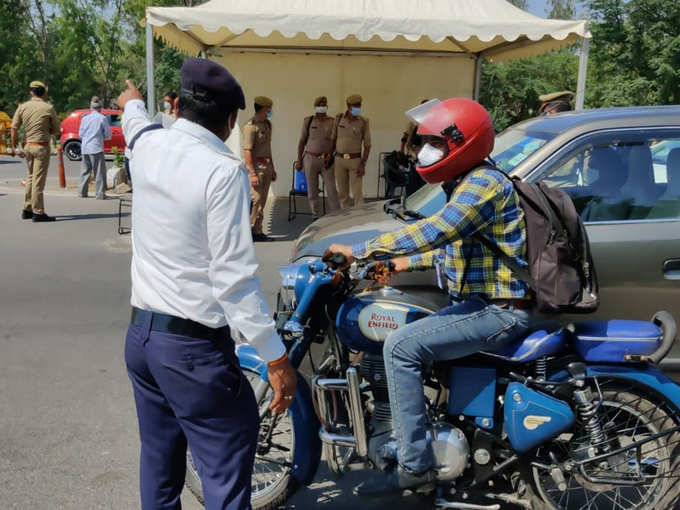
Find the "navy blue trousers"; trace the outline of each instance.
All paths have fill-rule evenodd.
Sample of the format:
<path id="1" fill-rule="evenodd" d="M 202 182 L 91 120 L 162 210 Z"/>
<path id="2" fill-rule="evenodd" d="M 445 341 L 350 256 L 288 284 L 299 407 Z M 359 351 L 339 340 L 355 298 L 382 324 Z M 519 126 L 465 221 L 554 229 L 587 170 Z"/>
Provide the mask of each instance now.
<path id="1" fill-rule="evenodd" d="M 140 470 L 141 510 L 181 510 L 180 495 L 185 479 L 187 443 L 191 451 L 203 486 L 206 510 L 250 510 L 251 479 L 258 433 L 258 413 L 253 391 L 240 370 L 231 337 L 224 339 L 226 348 L 220 349 L 213 341 L 151 331 L 149 319 L 144 326 L 129 325 L 126 338 L 125 358 L 129 376 L 132 382 L 138 418 L 141 443 Z"/>

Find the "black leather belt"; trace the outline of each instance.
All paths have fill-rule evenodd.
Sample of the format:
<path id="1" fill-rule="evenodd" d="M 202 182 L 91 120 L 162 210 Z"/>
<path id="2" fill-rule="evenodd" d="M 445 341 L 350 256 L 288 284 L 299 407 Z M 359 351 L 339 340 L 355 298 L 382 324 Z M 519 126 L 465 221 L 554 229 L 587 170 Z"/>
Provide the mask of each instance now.
<path id="1" fill-rule="evenodd" d="M 229 327 L 212 328 L 191 320 L 165 314 L 147 311 L 133 307 L 131 317 L 131 323 L 138 326 L 144 326 L 151 316 L 151 330 L 153 331 L 209 340 L 219 342 L 229 338 Z"/>

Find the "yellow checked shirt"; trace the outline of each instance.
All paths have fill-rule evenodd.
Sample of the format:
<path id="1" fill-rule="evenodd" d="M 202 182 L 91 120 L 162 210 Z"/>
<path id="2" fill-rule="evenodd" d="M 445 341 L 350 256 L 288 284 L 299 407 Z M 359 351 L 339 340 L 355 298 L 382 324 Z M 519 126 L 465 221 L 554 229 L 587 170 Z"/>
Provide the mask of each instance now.
<path id="1" fill-rule="evenodd" d="M 353 246 L 352 251 L 355 258 L 360 259 L 410 255 L 410 269 L 424 269 L 433 267 L 438 260 L 442 262 L 449 293 L 454 298 L 476 295 L 489 299 L 528 297 L 528 286 L 507 267 L 499 257 L 472 236 L 479 233 L 495 244 L 521 267 L 526 267 L 526 227 L 518 196 L 512 183 L 498 171 L 484 167 L 471 171 L 455 189 L 449 201 L 444 208 L 432 216 L 415 222 L 399 230 Z"/>

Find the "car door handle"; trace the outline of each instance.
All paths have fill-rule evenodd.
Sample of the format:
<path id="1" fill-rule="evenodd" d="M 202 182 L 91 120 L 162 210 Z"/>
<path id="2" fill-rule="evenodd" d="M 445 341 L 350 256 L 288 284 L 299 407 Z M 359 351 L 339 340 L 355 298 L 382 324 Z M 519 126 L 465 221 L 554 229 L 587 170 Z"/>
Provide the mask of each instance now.
<path id="1" fill-rule="evenodd" d="M 664 279 L 671 280 L 680 280 L 680 259 L 669 259 L 664 261 L 663 268 L 664 275 Z"/>

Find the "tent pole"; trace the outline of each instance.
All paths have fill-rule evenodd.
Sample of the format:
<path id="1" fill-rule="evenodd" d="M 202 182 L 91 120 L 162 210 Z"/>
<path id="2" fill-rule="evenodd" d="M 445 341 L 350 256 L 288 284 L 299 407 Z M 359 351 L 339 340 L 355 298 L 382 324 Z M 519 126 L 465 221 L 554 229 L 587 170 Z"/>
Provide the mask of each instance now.
<path id="1" fill-rule="evenodd" d="M 586 82 L 588 62 L 590 39 L 583 38 L 581 45 L 581 48 L 579 60 L 579 66 L 577 83 L 576 104 L 575 106 L 576 110 L 582 110 L 584 106 L 584 102 Z"/>
<path id="2" fill-rule="evenodd" d="M 477 55 L 475 61 L 475 70 L 474 85 L 473 98 L 477 101 L 479 101 L 481 81 L 481 75 L 483 62 L 483 58 L 481 55 Z"/>
<path id="3" fill-rule="evenodd" d="M 146 32 L 146 67 L 147 89 L 147 110 L 150 117 L 155 116 L 155 97 L 154 74 L 153 49 L 153 37 L 152 26 L 147 19 L 145 28 Z"/>

